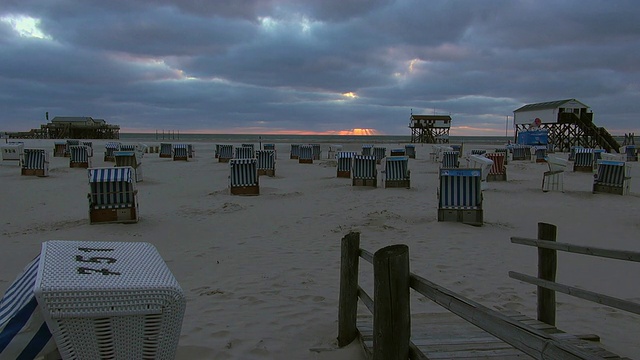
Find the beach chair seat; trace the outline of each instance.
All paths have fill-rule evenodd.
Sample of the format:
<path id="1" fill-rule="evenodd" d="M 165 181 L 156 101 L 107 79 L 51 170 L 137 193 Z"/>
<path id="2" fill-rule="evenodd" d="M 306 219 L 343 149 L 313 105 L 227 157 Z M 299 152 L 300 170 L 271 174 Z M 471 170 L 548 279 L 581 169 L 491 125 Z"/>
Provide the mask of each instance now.
<path id="1" fill-rule="evenodd" d="M 42 149 L 23 149 L 23 157 L 21 169 L 21 175 L 34 176 L 45 177 L 49 176 L 49 154 L 46 150 Z"/>
<path id="2" fill-rule="evenodd" d="M 91 224 L 100 223 L 129 223 L 138 221 L 138 209 L 137 192 L 134 179 L 134 169 L 128 165 L 123 167 L 115 167 L 93 168 L 88 169 L 90 191 L 88 195 L 89 201 L 89 218 Z"/>
<path id="3" fill-rule="evenodd" d="M 593 193 L 608 193 L 622 195 L 627 195 L 630 191 L 630 168 L 625 162 L 617 161 L 613 161 L 601 160 L 598 165 L 597 172 L 594 177 L 593 189 Z"/>
<path id="4" fill-rule="evenodd" d="M 531 159 L 531 147 L 527 145 L 517 145 L 512 148 L 512 160 L 515 161 L 530 161 Z"/>
<path id="5" fill-rule="evenodd" d="M 186 161 L 190 158 L 189 153 L 189 145 L 187 144 L 173 144 L 173 160 L 176 161 Z"/>
<path id="6" fill-rule="evenodd" d="M 290 147 L 290 159 L 295 159 L 296 161 L 299 157 L 300 144 L 291 144 Z"/>
<path id="7" fill-rule="evenodd" d="M 459 153 L 456 151 L 442 151 L 441 154 L 442 162 L 441 160 L 440 167 L 443 168 L 458 168 L 459 166 Z"/>
<path id="8" fill-rule="evenodd" d="M 476 226 L 483 226 L 483 199 L 481 185 L 482 169 L 469 169 L 441 168 L 439 172 L 438 203 L 438 221 L 444 221 L 459 222 Z"/>
<path id="9" fill-rule="evenodd" d="M 471 149 L 469 155 L 484 155 L 487 151 L 484 149 Z"/>
<path id="10" fill-rule="evenodd" d="M 385 158 L 384 163 L 384 188 L 410 188 L 410 171 L 408 167 L 408 156 L 391 156 Z"/>
<path id="11" fill-rule="evenodd" d="M 257 168 L 258 176 L 264 175 L 272 177 L 275 176 L 275 150 L 256 150 Z"/>
<path id="12" fill-rule="evenodd" d="M 113 154 L 114 151 L 119 151 L 122 144 L 119 142 L 107 142 L 105 145 L 105 151 L 103 159 L 103 161 L 108 162 L 114 162 L 115 160 Z"/>
<path id="13" fill-rule="evenodd" d="M 595 159 L 593 149 L 589 148 L 580 148 L 576 149 L 575 156 L 575 160 L 573 166 L 573 172 L 593 172 L 595 163 Z"/>
<path id="14" fill-rule="evenodd" d="M 141 154 L 137 152 L 133 151 L 114 151 L 115 167 L 125 167 L 127 166 L 133 168 L 133 176 L 136 182 L 143 181 L 142 158 Z"/>
<path id="15" fill-rule="evenodd" d="M 377 187 L 377 164 L 376 157 L 372 155 L 355 155 L 353 158 L 353 164 L 351 173 L 352 175 L 352 186 L 368 186 Z"/>
<path id="16" fill-rule="evenodd" d="M 484 156 L 491 160 L 493 163 L 486 178 L 486 182 L 497 181 L 507 181 L 507 172 L 505 158 L 505 152 L 496 152 L 494 153 L 488 153 Z"/>
<path id="17" fill-rule="evenodd" d="M 299 153 L 298 162 L 301 164 L 312 164 L 314 159 L 313 154 L 313 147 L 310 145 L 300 145 L 299 149 Z"/>
<path id="18" fill-rule="evenodd" d="M 416 152 L 415 145 L 410 144 L 406 144 L 408 145 L 405 145 L 405 152 L 407 157 L 415 159 L 416 157 Z"/>
<path id="19" fill-rule="evenodd" d="M 159 156 L 161 158 L 172 158 L 173 156 L 173 145 L 170 143 L 160 143 L 160 147 Z"/>
<path id="20" fill-rule="evenodd" d="M 246 159 L 255 158 L 255 151 L 253 146 L 239 146 L 241 147 L 236 147 L 235 150 L 234 158 L 239 159 Z"/>
<path id="21" fill-rule="evenodd" d="M 39 267 L 39 255 L 27 265 L 22 272 L 7 289 L 0 302 L 0 359 L 4 360 L 27 359 L 34 359 L 42 357 L 46 359 L 59 359 L 56 343 L 46 323 L 33 291 Z"/>
<path id="22" fill-rule="evenodd" d="M 259 195 L 259 178 L 257 168 L 257 158 L 245 158 L 243 159 L 233 159 L 229 160 L 230 168 L 229 185 L 231 195 Z"/>
<path id="23" fill-rule="evenodd" d="M 70 159 L 69 166 L 72 168 L 87 168 L 91 167 L 91 163 L 90 148 L 84 145 L 72 145 L 69 147 L 70 153 Z"/>
<path id="24" fill-rule="evenodd" d="M 559 191 L 563 192 L 564 190 L 563 186 L 564 174 L 566 168 L 569 164 L 568 160 L 555 156 L 548 155 L 545 160 L 548 165 L 549 171 L 544 172 L 543 177 L 542 188 L 543 192 L 554 191 Z"/>
<path id="25" fill-rule="evenodd" d="M 234 149 L 233 145 L 219 145 L 218 162 L 227 163 L 234 157 Z"/>
<path id="26" fill-rule="evenodd" d="M 175 359 L 185 309 L 186 299 L 180 286 L 153 245 L 141 242 L 71 241 L 54 240 L 42 243 L 37 276 L 33 291 L 62 359 Z"/>
<path id="27" fill-rule="evenodd" d="M 353 159 L 357 154 L 357 152 L 349 152 L 341 151 L 336 153 L 337 165 L 337 178 L 351 178 L 351 174 L 353 163 Z"/>

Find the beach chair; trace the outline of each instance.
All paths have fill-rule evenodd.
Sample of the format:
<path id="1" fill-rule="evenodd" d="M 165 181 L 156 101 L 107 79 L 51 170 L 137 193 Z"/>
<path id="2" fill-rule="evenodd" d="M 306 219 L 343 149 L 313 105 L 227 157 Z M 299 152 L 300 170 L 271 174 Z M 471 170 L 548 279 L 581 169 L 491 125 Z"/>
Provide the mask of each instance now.
<path id="1" fill-rule="evenodd" d="M 38 358 L 51 359 L 60 359 L 56 343 L 51 333 L 39 306 L 33 290 L 35 285 L 39 266 L 39 255 L 27 265 L 22 272 L 7 289 L 0 302 L 0 359 L 12 360 L 17 359 L 34 359 Z"/>
<path id="2" fill-rule="evenodd" d="M 580 148 L 575 150 L 575 160 L 573 166 L 573 172 L 593 172 L 595 163 L 593 149 L 587 148 Z"/>
<path id="3" fill-rule="evenodd" d="M 160 146 L 159 157 L 162 158 L 172 158 L 173 156 L 173 147 L 171 143 L 161 143 Z"/>
<path id="4" fill-rule="evenodd" d="M 407 157 L 415 159 L 416 158 L 416 154 L 415 145 L 410 144 L 406 144 L 408 145 L 405 145 L 405 151 Z"/>
<path id="5" fill-rule="evenodd" d="M 257 168 L 258 176 L 264 175 L 272 177 L 275 176 L 275 150 L 256 150 Z"/>
<path id="6" fill-rule="evenodd" d="M 263 150 L 270 150 L 274 151 L 274 159 L 277 159 L 277 155 L 276 148 L 275 144 L 271 143 L 267 144 L 264 144 L 263 146 Z"/>
<path id="7" fill-rule="evenodd" d="M 361 149 L 361 155 L 368 156 L 373 155 L 372 151 L 373 147 L 373 145 L 366 144 L 361 146 L 362 151 Z"/>
<path id="8" fill-rule="evenodd" d="M 0 145 L 2 156 L 2 161 L 20 161 L 23 155 L 24 149 L 24 144 L 20 142 L 16 142 L 12 143 L 7 143 Z"/>
<path id="9" fill-rule="evenodd" d="M 406 149 L 404 148 L 393 148 L 395 149 L 390 149 L 390 156 L 406 156 Z"/>
<path id="10" fill-rule="evenodd" d="M 512 160 L 515 161 L 530 161 L 531 159 L 531 147 L 527 145 L 517 145 L 512 148 Z"/>
<path id="11" fill-rule="evenodd" d="M 255 150 L 255 145 L 252 143 L 244 143 L 240 145 L 242 146 L 240 147 L 247 147 L 252 149 L 250 150 Z"/>
<path id="12" fill-rule="evenodd" d="M 456 151 L 442 151 L 440 157 L 441 155 L 442 160 L 440 164 L 441 169 L 442 168 L 458 168 L 459 166 L 459 153 Z"/>
<path id="13" fill-rule="evenodd" d="M 142 160 L 142 156 L 138 153 L 134 151 L 114 151 L 115 167 L 131 167 L 133 170 L 133 176 L 136 182 L 143 181 Z"/>
<path id="14" fill-rule="evenodd" d="M 410 171 L 408 168 L 408 156 L 391 156 L 385 158 L 384 163 L 385 163 L 384 170 L 384 188 L 410 188 Z"/>
<path id="15" fill-rule="evenodd" d="M 343 146 L 341 145 L 337 145 L 333 144 L 335 145 L 329 145 L 327 154 L 327 159 L 336 159 L 337 157 L 337 153 L 343 151 Z"/>
<path id="16" fill-rule="evenodd" d="M 299 159 L 299 154 L 300 144 L 291 144 L 290 147 L 290 159 Z"/>
<path id="17" fill-rule="evenodd" d="M 64 157 L 70 157 L 70 147 L 80 145 L 80 141 L 78 140 L 66 140 L 65 145 L 65 152 Z"/>
<path id="18" fill-rule="evenodd" d="M 115 160 L 113 154 L 114 151 L 119 151 L 120 149 L 121 143 L 117 142 L 107 142 L 105 145 L 105 151 L 103 159 L 103 161 L 108 162 L 114 162 Z"/>
<path id="19" fill-rule="evenodd" d="M 462 169 L 442 168 L 439 172 L 438 205 L 438 221 L 443 221 L 460 222 L 476 226 L 483 226 L 483 199 L 481 185 L 481 169 Z"/>
<path id="20" fill-rule="evenodd" d="M 235 149 L 235 153 L 234 158 L 239 159 L 246 159 L 255 158 L 255 152 L 253 147 L 246 146 L 242 146 L 240 147 L 236 147 Z"/>
<path id="21" fill-rule="evenodd" d="M 46 150 L 40 149 L 23 149 L 23 157 L 21 171 L 21 175 L 34 176 L 45 177 L 49 176 L 49 154 Z"/>
<path id="22" fill-rule="evenodd" d="M 373 147 L 372 149 L 372 153 L 376 158 L 376 160 L 377 164 L 381 164 L 383 158 L 384 159 L 386 155 L 386 148 L 384 147 Z"/>
<path id="23" fill-rule="evenodd" d="M 355 152 L 347 152 L 341 151 L 336 154 L 337 164 L 337 178 L 351 178 L 351 172 L 353 164 L 353 158 L 358 154 Z"/>
<path id="24" fill-rule="evenodd" d="M 563 185 L 564 172 L 570 161 L 556 156 L 551 156 L 549 155 L 545 158 L 549 168 L 549 171 L 544 172 L 543 178 L 542 187 L 543 192 L 554 191 L 559 191 L 564 192 Z"/>
<path id="25" fill-rule="evenodd" d="M 571 146 L 569 155 L 568 160 L 571 161 L 575 161 L 575 155 L 577 150 L 583 148 L 583 146 Z"/>
<path id="26" fill-rule="evenodd" d="M 493 161 L 483 155 L 470 155 L 467 161 L 467 168 L 481 169 L 481 186 L 483 190 L 485 188 L 487 179 L 491 169 L 493 166 Z"/>
<path id="27" fill-rule="evenodd" d="M 173 161 L 188 161 L 189 157 L 189 153 L 188 146 L 187 144 L 173 144 L 172 153 L 173 151 Z"/>
<path id="28" fill-rule="evenodd" d="M 90 191 L 88 195 L 89 201 L 89 218 L 91 224 L 102 223 L 132 223 L 138 221 L 138 209 L 137 192 L 134 179 L 134 169 L 126 165 L 126 167 L 89 168 L 88 171 Z"/>
<path id="29" fill-rule="evenodd" d="M 233 145 L 219 145 L 218 162 L 227 163 L 234 157 L 234 149 Z"/>
<path id="30" fill-rule="evenodd" d="M 638 161 L 638 157 L 637 150 L 635 145 L 627 145 L 624 147 L 624 151 L 627 156 L 626 161 Z"/>
<path id="31" fill-rule="evenodd" d="M 609 161 L 603 160 L 598 163 L 597 173 L 595 174 L 593 186 L 593 193 L 608 193 L 622 195 L 627 195 L 630 191 L 630 167 L 625 162 L 619 161 Z"/>
<path id="32" fill-rule="evenodd" d="M 504 165 L 508 165 L 510 152 L 508 148 L 504 147 L 506 148 L 497 148 L 495 149 L 495 153 L 502 154 L 504 154 Z"/>
<path id="33" fill-rule="evenodd" d="M 534 154 L 536 164 L 537 163 L 541 163 L 546 161 L 547 152 L 547 148 L 546 147 L 536 146 L 534 147 L 535 151 Z"/>
<path id="34" fill-rule="evenodd" d="M 501 153 L 495 152 L 497 153 L 488 153 L 484 156 L 491 160 L 493 163 L 486 178 L 486 182 L 499 181 L 507 181 L 507 170 L 505 164 L 505 152 L 499 152 Z"/>
<path id="35" fill-rule="evenodd" d="M 229 185 L 231 195 L 259 195 L 259 179 L 257 169 L 257 158 L 245 158 L 241 159 L 229 159 L 230 168 Z"/>
<path id="36" fill-rule="evenodd" d="M 311 144 L 312 148 L 312 154 L 313 160 L 320 160 L 321 158 L 321 145 L 319 144 Z"/>
<path id="37" fill-rule="evenodd" d="M 487 151 L 484 149 L 471 149 L 469 155 L 484 155 Z M 455 149 L 454 150 L 455 152 Z"/>
<path id="38" fill-rule="evenodd" d="M 136 145 L 134 144 L 121 144 L 118 150 L 121 151 L 135 151 L 136 149 Z"/>
<path id="39" fill-rule="evenodd" d="M 66 148 L 66 142 L 55 141 L 54 144 L 53 156 L 56 157 L 63 157 L 65 156 Z"/>
<path id="40" fill-rule="evenodd" d="M 377 178 L 376 157 L 372 155 L 356 155 L 353 157 L 352 176 L 352 186 L 368 186 L 377 187 Z"/>
<path id="41" fill-rule="evenodd" d="M 144 242 L 70 241 L 55 240 L 44 242 L 41 246 L 37 275 L 33 289 L 38 304 L 63 359 L 150 359 L 169 360 L 175 358 L 186 305 L 186 298 L 179 284 L 154 246 Z"/>
<path id="42" fill-rule="evenodd" d="M 454 148 L 450 146 L 440 145 L 435 145 L 434 147 L 434 151 L 435 155 L 432 155 L 432 159 L 437 162 L 442 162 L 444 152 L 457 152 L 459 157 L 461 153 L 457 150 L 454 150 Z"/>
<path id="43" fill-rule="evenodd" d="M 70 159 L 69 164 L 70 168 L 87 168 L 91 167 L 91 163 L 90 148 L 84 145 L 72 145 L 69 147 L 70 153 Z"/>
<path id="44" fill-rule="evenodd" d="M 299 153 L 298 162 L 301 164 L 312 164 L 314 159 L 313 154 L 313 149 L 311 145 L 300 145 L 299 149 Z"/>

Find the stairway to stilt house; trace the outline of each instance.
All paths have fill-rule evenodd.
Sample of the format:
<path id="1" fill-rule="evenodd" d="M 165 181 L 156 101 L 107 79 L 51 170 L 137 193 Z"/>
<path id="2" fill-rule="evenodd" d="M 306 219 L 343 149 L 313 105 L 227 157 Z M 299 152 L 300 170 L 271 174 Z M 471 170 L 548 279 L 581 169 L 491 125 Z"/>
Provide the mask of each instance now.
<path id="1" fill-rule="evenodd" d="M 575 122 L 585 135 L 593 138 L 600 147 L 608 152 L 614 151 L 618 153 L 620 152 L 620 145 L 607 130 L 603 127 L 597 127 L 592 121 L 592 117 L 582 113 L 581 117 L 575 116 Z"/>

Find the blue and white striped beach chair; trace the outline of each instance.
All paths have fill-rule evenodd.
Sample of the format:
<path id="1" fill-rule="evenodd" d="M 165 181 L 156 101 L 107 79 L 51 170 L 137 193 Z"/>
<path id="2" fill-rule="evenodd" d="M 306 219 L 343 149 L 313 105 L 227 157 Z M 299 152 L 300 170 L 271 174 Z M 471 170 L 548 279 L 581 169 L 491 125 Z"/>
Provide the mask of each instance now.
<path id="1" fill-rule="evenodd" d="M 321 160 L 321 145 L 319 144 L 310 144 L 312 147 L 312 154 L 313 160 Z"/>
<path id="2" fill-rule="evenodd" d="M 598 163 L 598 168 L 594 178 L 593 193 L 609 193 L 621 195 L 627 195 L 630 191 L 630 168 L 625 162 L 617 161 L 611 161 L 603 160 Z"/>
<path id="3" fill-rule="evenodd" d="M 357 155 L 357 152 L 350 152 L 340 151 L 336 153 L 337 167 L 337 178 L 351 178 L 351 172 L 353 164 L 353 157 Z"/>
<path id="4" fill-rule="evenodd" d="M 376 157 L 372 155 L 356 155 L 353 157 L 352 176 L 352 186 L 368 186 L 377 187 L 377 178 Z"/>
<path id="5" fill-rule="evenodd" d="M 410 171 L 408 167 L 408 156 L 391 156 L 385 158 L 384 179 L 384 188 L 410 188 Z"/>
<path id="6" fill-rule="evenodd" d="M 40 149 L 24 149 L 23 151 L 24 153 L 21 170 L 22 175 L 45 177 L 49 176 L 49 154 L 46 150 Z"/>
<path id="7" fill-rule="evenodd" d="M 49 329 L 34 294 L 34 288 L 39 267 L 39 257 L 35 257 L 8 288 L 0 302 L 0 359 L 34 359 L 45 356 L 57 355 L 57 346 Z"/>
<path id="8" fill-rule="evenodd" d="M 301 164 L 312 164 L 314 158 L 313 153 L 313 149 L 312 145 L 300 145 L 299 147 L 299 151 L 298 162 Z"/>
<path id="9" fill-rule="evenodd" d="M 188 145 L 186 144 L 173 144 L 173 160 L 176 161 L 188 161 L 189 157 L 189 152 Z"/>
<path id="10" fill-rule="evenodd" d="M 91 167 L 91 162 L 90 151 L 88 147 L 83 145 L 69 145 L 70 159 L 69 166 L 72 168 L 87 168 Z"/>
<path id="11" fill-rule="evenodd" d="M 593 149 L 589 148 L 580 148 L 575 150 L 575 160 L 573 166 L 573 172 L 593 172 L 595 163 L 595 158 L 594 154 Z"/>
<path id="12" fill-rule="evenodd" d="M 78 140 L 66 140 L 66 143 L 64 156 L 66 157 L 70 157 L 70 147 L 80 145 L 80 141 Z"/>
<path id="13" fill-rule="evenodd" d="M 271 177 L 275 176 L 275 150 L 256 150 L 257 168 L 258 176 L 263 175 L 269 176 Z"/>
<path id="14" fill-rule="evenodd" d="M 273 150 L 274 152 L 274 158 L 277 159 L 277 155 L 276 148 L 275 144 L 271 143 L 268 143 L 263 145 L 263 150 Z"/>
<path id="15" fill-rule="evenodd" d="M 229 162 L 234 156 L 234 149 L 233 145 L 219 145 L 218 161 L 224 163 Z"/>
<path id="16" fill-rule="evenodd" d="M 483 225 L 483 199 L 481 185 L 482 169 L 449 169 L 441 168 L 439 174 L 438 203 L 438 221 L 446 221 L 461 222 L 467 224 L 478 226 Z"/>
<path id="17" fill-rule="evenodd" d="M 114 151 L 115 165 L 117 167 L 124 167 L 128 166 L 132 168 L 134 173 L 134 178 L 137 183 L 143 180 L 142 163 L 142 157 L 139 152 L 131 151 Z"/>
<path id="18" fill-rule="evenodd" d="M 410 144 L 406 144 L 408 145 L 405 145 L 405 152 L 407 157 L 415 159 L 416 157 L 416 152 L 415 145 Z"/>
<path id="19" fill-rule="evenodd" d="M 568 159 L 570 161 L 575 161 L 575 155 L 577 150 L 583 148 L 583 146 L 571 146 Z"/>
<path id="20" fill-rule="evenodd" d="M 239 147 L 236 147 L 235 150 L 234 158 L 237 159 L 246 159 L 255 158 L 255 155 L 254 148 L 249 146 L 243 146 Z"/>
<path id="21" fill-rule="evenodd" d="M 160 146 L 159 157 L 162 158 L 172 158 L 173 156 L 173 147 L 171 143 L 161 143 Z"/>
<path id="22" fill-rule="evenodd" d="M 125 223 L 138 221 L 138 209 L 137 192 L 134 179 L 134 168 L 128 167 L 88 168 L 89 183 L 90 191 L 88 195 L 89 199 L 89 215 L 91 224 L 98 223 L 118 222 Z"/>
<path id="23" fill-rule="evenodd" d="M 257 169 L 257 158 L 245 158 L 243 159 L 233 159 L 229 160 L 230 168 L 229 185 L 231 195 L 259 195 L 259 179 Z"/>
<path id="24" fill-rule="evenodd" d="M 299 159 L 300 144 L 291 144 L 290 147 L 290 159 Z"/>
<path id="25" fill-rule="evenodd" d="M 113 152 L 115 151 L 119 151 L 120 149 L 121 143 L 119 142 L 107 142 L 105 145 L 105 151 L 103 161 L 108 162 L 114 162 L 115 160 L 113 156 Z"/>
<path id="26" fill-rule="evenodd" d="M 440 164 L 441 169 L 442 168 L 458 168 L 459 166 L 459 153 L 456 151 L 442 151 L 441 154 L 442 160 Z"/>
<path id="27" fill-rule="evenodd" d="M 361 155 L 369 156 L 374 154 L 372 152 L 373 146 L 373 145 L 365 144 L 366 145 L 362 145 L 362 148 Z"/>
<path id="28" fill-rule="evenodd" d="M 386 147 L 373 147 L 372 152 L 373 150 L 373 154 L 376 158 L 376 160 L 377 164 L 381 164 L 383 158 L 384 159 L 386 156 Z"/>

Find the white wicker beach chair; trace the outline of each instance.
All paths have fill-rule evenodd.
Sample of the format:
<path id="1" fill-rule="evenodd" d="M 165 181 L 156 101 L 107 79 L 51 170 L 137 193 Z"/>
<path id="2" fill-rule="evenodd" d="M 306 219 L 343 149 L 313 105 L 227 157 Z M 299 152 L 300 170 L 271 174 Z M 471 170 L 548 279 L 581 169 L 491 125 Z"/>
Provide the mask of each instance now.
<path id="1" fill-rule="evenodd" d="M 23 156 L 24 147 L 24 143 L 20 142 L 9 143 L 1 144 L 0 149 L 2 153 L 2 161 L 20 161 Z"/>
<path id="2" fill-rule="evenodd" d="M 467 160 L 468 163 L 467 168 L 472 168 L 481 169 L 481 174 L 482 184 L 483 190 L 486 185 L 486 182 L 491 169 L 493 166 L 493 161 L 483 155 L 474 155 L 476 154 L 468 156 L 470 157 Z"/>
<path id="3" fill-rule="evenodd" d="M 544 172 L 543 178 L 542 189 L 544 192 L 553 191 L 564 191 L 563 186 L 564 172 L 566 168 L 569 164 L 568 160 L 555 156 L 550 155 L 545 158 L 549 168 L 549 171 Z"/>
<path id="4" fill-rule="evenodd" d="M 64 241 L 44 241 L 41 251 L 38 270 L 33 291 L 60 353 L 63 359 L 174 359 L 178 343 L 186 303 L 184 294 L 178 283 L 153 245 L 141 242 Z"/>

